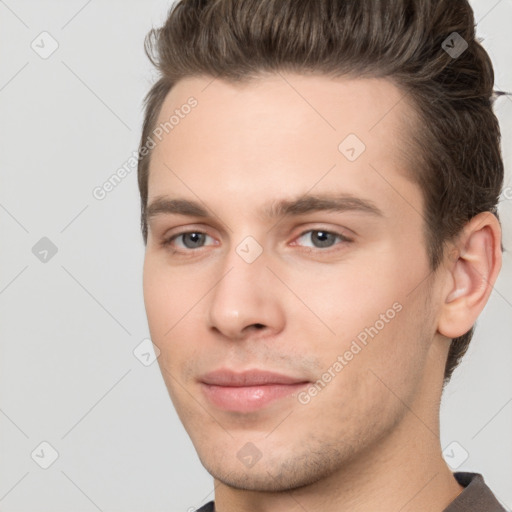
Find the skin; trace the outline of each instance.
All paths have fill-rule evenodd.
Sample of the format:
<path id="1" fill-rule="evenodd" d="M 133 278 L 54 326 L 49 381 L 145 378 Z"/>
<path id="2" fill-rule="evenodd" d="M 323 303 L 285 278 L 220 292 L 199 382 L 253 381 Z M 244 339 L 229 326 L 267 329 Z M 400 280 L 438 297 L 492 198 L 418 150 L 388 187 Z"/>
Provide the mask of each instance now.
<path id="1" fill-rule="evenodd" d="M 467 332 L 486 303 L 501 265 L 500 226 L 493 214 L 477 215 L 448 249 L 440 268 L 431 272 L 423 235 L 422 192 L 407 176 L 411 165 L 404 136 L 414 124 L 414 112 L 397 87 L 385 79 L 330 78 L 287 73 L 263 76 L 255 81 L 237 85 L 205 76 L 183 79 L 169 92 L 159 117 L 162 123 L 193 94 L 199 105 L 154 148 L 150 168 L 148 205 L 161 196 L 197 201 L 208 210 L 208 217 L 163 213 L 150 217 L 144 268 L 144 298 L 152 340 L 161 352 L 158 361 L 172 401 L 204 465 L 216 481 L 216 511 L 436 511 L 441 512 L 462 491 L 442 457 L 439 435 L 439 409 L 444 368 L 451 338 Z M 263 369 L 315 382 L 331 368 L 332 379 L 305 405 L 293 394 L 249 413 L 223 411 L 204 396 L 198 379 L 218 367 L 234 370 Z M 260 210 L 274 202 L 309 194 L 347 194 L 369 201 L 381 210 L 382 216 L 359 211 L 318 211 L 296 216 L 265 217 Z M 332 372 L 333 363 L 350 348 L 353 340 L 397 303 L 402 309 L 338 372 Z M 350 132 L 363 141 L 367 149 L 352 163 L 337 148 Z M 249 264 L 235 250 L 248 235 L 258 241 L 263 253 Z M 243 464 L 237 455 L 248 442 L 261 457 L 251 468 Z M 206 234 L 202 242 L 190 248 L 191 238 L 176 236 L 185 232 Z M 319 231 L 344 235 L 352 241 L 328 235 L 329 246 L 319 246 Z M 161 243 L 175 236 L 168 246 Z"/>

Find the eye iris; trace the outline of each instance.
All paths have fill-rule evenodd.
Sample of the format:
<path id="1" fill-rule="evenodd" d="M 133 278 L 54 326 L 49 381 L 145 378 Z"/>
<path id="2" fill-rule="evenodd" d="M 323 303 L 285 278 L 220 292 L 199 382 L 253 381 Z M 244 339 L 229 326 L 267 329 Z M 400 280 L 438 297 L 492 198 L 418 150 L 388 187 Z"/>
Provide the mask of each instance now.
<path id="1" fill-rule="evenodd" d="M 202 233 L 187 233 L 181 236 L 184 244 L 187 248 L 195 248 L 199 247 L 204 243 L 205 237 L 206 235 Z"/>
<path id="2" fill-rule="evenodd" d="M 318 247 L 327 247 L 331 246 L 335 239 L 335 235 L 331 233 L 326 232 L 322 231 L 313 231 L 311 235 L 312 240 L 314 244 Z"/>

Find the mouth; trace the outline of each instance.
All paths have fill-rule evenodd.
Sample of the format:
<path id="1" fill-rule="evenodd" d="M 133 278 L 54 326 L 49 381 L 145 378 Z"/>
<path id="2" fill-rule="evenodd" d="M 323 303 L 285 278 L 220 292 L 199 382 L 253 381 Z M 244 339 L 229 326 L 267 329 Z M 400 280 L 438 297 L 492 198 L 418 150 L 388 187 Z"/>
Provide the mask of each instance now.
<path id="1" fill-rule="evenodd" d="M 201 377 L 200 382 L 203 393 L 209 402 L 217 408 L 227 411 L 242 412 L 252 412 L 260 409 L 272 403 L 292 396 L 308 385 L 310 381 L 267 371 L 253 370 L 238 373 L 227 370 L 216 370 Z"/>

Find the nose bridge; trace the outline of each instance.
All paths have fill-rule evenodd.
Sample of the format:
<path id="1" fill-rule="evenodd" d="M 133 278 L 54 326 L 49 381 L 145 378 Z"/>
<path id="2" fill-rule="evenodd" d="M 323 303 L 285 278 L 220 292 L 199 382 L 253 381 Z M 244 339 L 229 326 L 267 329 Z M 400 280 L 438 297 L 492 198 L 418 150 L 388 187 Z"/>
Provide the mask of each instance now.
<path id="1" fill-rule="evenodd" d="M 223 262 L 222 271 L 222 276 L 213 289 L 209 304 L 209 318 L 210 326 L 215 328 L 230 338 L 238 338 L 242 336 L 245 328 L 255 324 L 259 324 L 274 329 L 279 329 L 283 319 L 281 305 L 268 280 L 273 276 L 266 267 L 268 259 L 261 245 L 252 237 L 246 237 L 236 246 L 231 249 Z"/>

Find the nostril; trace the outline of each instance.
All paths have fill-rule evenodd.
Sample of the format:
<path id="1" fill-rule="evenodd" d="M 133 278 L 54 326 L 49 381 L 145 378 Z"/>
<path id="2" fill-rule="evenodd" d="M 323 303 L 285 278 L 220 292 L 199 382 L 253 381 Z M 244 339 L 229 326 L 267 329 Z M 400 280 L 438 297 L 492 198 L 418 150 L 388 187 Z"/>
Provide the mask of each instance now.
<path id="1" fill-rule="evenodd" d="M 258 329 L 261 329 L 265 327 L 263 324 L 257 323 L 253 325 L 255 326 L 254 327 Z"/>

